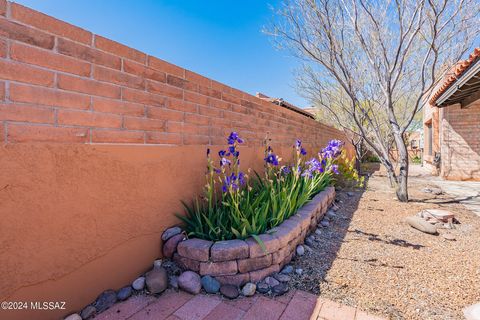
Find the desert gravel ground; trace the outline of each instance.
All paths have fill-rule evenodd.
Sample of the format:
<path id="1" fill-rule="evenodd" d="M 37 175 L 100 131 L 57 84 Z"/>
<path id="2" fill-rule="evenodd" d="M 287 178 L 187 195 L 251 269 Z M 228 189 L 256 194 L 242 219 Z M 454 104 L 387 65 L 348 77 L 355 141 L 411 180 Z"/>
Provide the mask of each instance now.
<path id="1" fill-rule="evenodd" d="M 337 193 L 337 204 L 339 208 L 329 227 L 322 228 L 310 250 L 302 257 L 293 261 L 293 267 L 303 269 L 302 275 L 295 275 L 290 283 L 292 287 L 306 290 L 337 302 L 357 307 L 371 313 L 395 319 L 463 319 L 462 308 L 480 301 L 480 218 L 457 203 L 452 203 L 450 195 L 438 195 L 422 192 L 426 186 L 435 187 L 426 177 L 412 177 L 409 183 L 410 203 L 401 203 L 396 200 L 393 190 L 389 188 L 387 178 L 378 170 L 370 177 L 365 189 L 349 195 L 343 191 Z M 403 221 L 408 216 L 413 215 L 425 208 L 442 208 L 454 212 L 459 222 L 453 230 L 441 229 L 438 236 L 426 234 L 412 228 Z M 447 232 L 455 235 L 456 241 L 443 239 L 442 234 Z"/>

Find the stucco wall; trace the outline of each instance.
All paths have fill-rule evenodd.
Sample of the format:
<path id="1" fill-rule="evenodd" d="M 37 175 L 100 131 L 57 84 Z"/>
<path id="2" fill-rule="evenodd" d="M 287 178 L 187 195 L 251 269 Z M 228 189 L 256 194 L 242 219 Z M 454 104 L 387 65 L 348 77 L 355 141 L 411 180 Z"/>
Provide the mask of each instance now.
<path id="1" fill-rule="evenodd" d="M 343 138 L 342 133 L 309 118 L 195 73 L 17 4 L 0 0 L 0 168 L 0 299 L 10 301 L 66 301 L 67 311 L 0 312 L 0 319 L 48 319 L 60 317 L 89 303 L 103 290 L 120 288 L 148 269 L 154 259 L 160 257 L 160 236 L 165 228 L 178 222 L 174 214 L 182 211 L 180 200 L 189 200 L 199 193 L 204 183 L 205 151 L 209 145 L 216 153 L 230 131 L 237 131 L 247 141 L 241 150 L 242 166 L 260 169 L 263 161 L 262 141 L 268 131 L 277 152 L 288 159 L 295 138 L 303 139 L 309 152 L 317 151 L 331 138 Z"/>

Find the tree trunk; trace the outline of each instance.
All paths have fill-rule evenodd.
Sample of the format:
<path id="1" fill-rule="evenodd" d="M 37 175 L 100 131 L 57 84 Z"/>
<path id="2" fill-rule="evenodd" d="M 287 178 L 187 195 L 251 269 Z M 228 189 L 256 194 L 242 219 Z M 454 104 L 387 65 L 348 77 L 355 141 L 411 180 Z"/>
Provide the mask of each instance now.
<path id="1" fill-rule="evenodd" d="M 359 175 L 361 174 L 361 165 L 362 151 L 363 153 L 362 146 L 362 142 L 355 144 L 352 143 L 354 147 L 355 151 L 355 168 Z"/>
<path id="2" fill-rule="evenodd" d="M 395 139 L 397 148 L 398 156 L 398 162 L 400 166 L 398 175 L 397 179 L 396 190 L 396 194 L 399 201 L 404 202 L 408 202 L 408 175 L 409 165 L 408 152 L 406 147 L 405 142 L 401 134 L 395 134 Z"/>

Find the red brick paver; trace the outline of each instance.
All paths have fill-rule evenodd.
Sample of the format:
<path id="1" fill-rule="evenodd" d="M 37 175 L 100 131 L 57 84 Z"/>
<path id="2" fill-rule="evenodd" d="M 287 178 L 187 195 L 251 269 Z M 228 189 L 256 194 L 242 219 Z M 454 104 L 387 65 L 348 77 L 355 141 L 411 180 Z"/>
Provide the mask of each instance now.
<path id="1" fill-rule="evenodd" d="M 385 320 L 380 317 L 370 315 L 358 309 L 340 304 L 300 290 L 292 290 L 282 297 L 268 298 L 258 294 L 253 297 L 227 300 L 215 295 L 191 295 L 184 292 L 177 292 L 168 290 L 157 298 L 150 296 L 135 296 L 121 303 L 117 304 L 105 312 L 95 317 L 96 320 L 191 320 L 215 320 L 219 319 L 232 320 L 366 320 Z"/>

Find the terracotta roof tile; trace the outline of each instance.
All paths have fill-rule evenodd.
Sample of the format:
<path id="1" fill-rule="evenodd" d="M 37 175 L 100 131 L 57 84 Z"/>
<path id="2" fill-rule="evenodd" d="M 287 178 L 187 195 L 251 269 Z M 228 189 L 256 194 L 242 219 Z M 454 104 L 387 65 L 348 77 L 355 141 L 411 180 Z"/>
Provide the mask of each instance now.
<path id="1" fill-rule="evenodd" d="M 430 105 L 434 105 L 436 101 L 449 87 L 453 85 L 462 74 L 476 61 L 480 58 L 480 47 L 476 47 L 470 55 L 468 59 L 459 61 L 452 69 L 450 73 L 447 74 L 440 87 L 434 92 L 429 101 Z"/>

